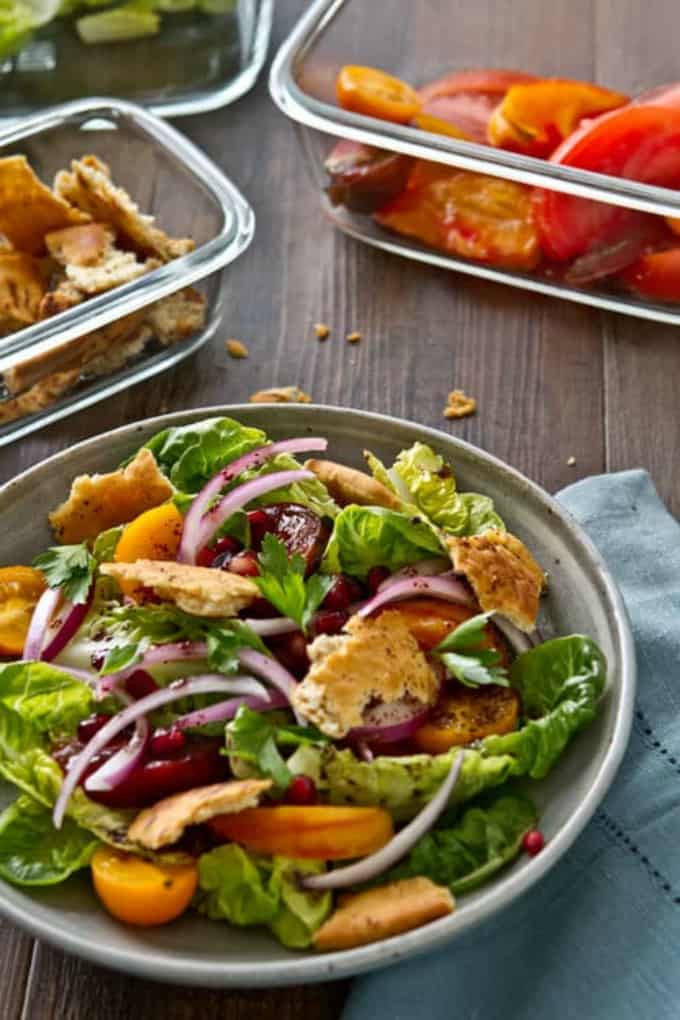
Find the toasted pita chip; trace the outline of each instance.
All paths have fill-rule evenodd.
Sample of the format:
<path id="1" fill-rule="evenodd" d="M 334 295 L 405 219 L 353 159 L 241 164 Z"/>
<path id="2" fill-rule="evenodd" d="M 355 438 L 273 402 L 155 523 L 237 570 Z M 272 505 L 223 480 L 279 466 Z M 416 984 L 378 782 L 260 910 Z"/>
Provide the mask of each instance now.
<path id="1" fill-rule="evenodd" d="M 89 220 L 87 213 L 75 208 L 62 196 L 56 195 L 39 180 L 23 155 L 16 155 L 0 159 L 0 231 L 17 250 L 37 255 L 45 250 L 44 236 L 48 232 Z"/>
<path id="2" fill-rule="evenodd" d="M 84 294 L 62 275 L 54 288 L 45 294 L 41 302 L 39 312 L 39 319 L 43 320 L 49 318 L 81 303 L 84 299 Z"/>
<path id="3" fill-rule="evenodd" d="M 148 321 L 156 339 L 163 345 L 167 346 L 186 338 L 202 327 L 205 321 L 205 298 L 193 288 L 185 288 L 161 300 L 150 307 L 148 311 Z"/>
<path id="4" fill-rule="evenodd" d="M 140 355 L 153 337 L 153 332 L 147 324 L 142 323 L 114 344 L 109 344 L 101 354 L 87 361 L 83 368 L 84 376 L 99 376 L 109 374 L 120 369 L 129 362 Z"/>
<path id="5" fill-rule="evenodd" d="M 76 369 L 67 371 L 51 373 L 16 397 L 0 402 L 0 424 L 4 424 L 43 410 L 52 404 L 69 389 L 76 384 L 80 376 L 80 371 Z"/>
<path id="6" fill-rule="evenodd" d="M 347 895 L 340 898 L 338 907 L 328 920 L 318 929 L 314 937 L 314 945 L 321 950 L 343 950 L 381 940 L 421 926 L 453 912 L 456 903 L 449 890 L 422 876 L 394 882 L 356 894 Z"/>
<path id="7" fill-rule="evenodd" d="M 525 545 L 514 535 L 493 529 L 470 537 L 447 539 L 455 570 L 465 575 L 472 587 L 483 611 L 497 612 L 505 616 L 522 630 L 529 632 L 535 627 L 540 595 L 545 582 L 545 575 Z"/>
<path id="8" fill-rule="evenodd" d="M 337 739 L 345 736 L 350 729 L 364 725 L 363 713 L 373 703 L 389 704 L 408 697 L 425 706 L 434 702 L 438 691 L 438 681 L 435 673 L 401 615 L 388 609 L 378 617 L 364 620 L 354 615 L 346 626 L 347 633 L 318 636 L 308 648 L 311 666 L 305 678 L 295 686 L 292 697 L 295 708 L 327 735 Z"/>
<path id="9" fill-rule="evenodd" d="M 98 264 L 111 249 L 115 240 L 115 233 L 108 224 L 91 222 L 87 224 L 67 228 L 46 234 L 45 243 L 49 254 L 62 265 L 89 266 Z"/>
<path id="10" fill-rule="evenodd" d="M 71 171 L 63 170 L 57 174 L 54 185 L 56 194 L 95 219 L 112 225 L 119 239 L 141 253 L 158 257 L 164 262 L 185 254 L 194 248 L 193 239 L 172 239 L 155 225 L 153 217 L 142 214 L 136 204 L 125 190 L 112 184 L 109 167 L 94 156 L 89 155 L 71 162 Z"/>
<path id="11" fill-rule="evenodd" d="M 94 538 L 102 531 L 117 525 L 128 523 L 141 513 L 168 500 L 174 491 L 172 485 L 160 471 L 151 452 L 142 448 L 127 466 L 107 474 L 83 475 L 74 479 L 68 499 L 49 515 L 49 520 L 58 541 L 65 544 L 75 543 Z"/>
<path id="12" fill-rule="evenodd" d="M 205 786 L 167 797 L 154 805 L 141 811 L 128 829 L 128 839 L 145 848 L 154 850 L 177 843 L 188 826 L 202 823 L 217 815 L 235 813 L 257 806 L 262 794 L 272 787 L 271 780 L 244 779 Z"/>
<path id="13" fill-rule="evenodd" d="M 101 573 L 110 576 L 132 588 L 150 589 L 161 599 L 172 602 L 185 612 L 198 616 L 212 618 L 233 617 L 259 597 L 259 588 L 249 579 L 239 575 L 203 567 L 197 567 L 179 563 L 141 559 L 131 563 L 105 563 L 100 566 Z"/>
<path id="14" fill-rule="evenodd" d="M 84 370 L 86 365 L 91 372 L 91 362 L 96 359 L 109 357 L 112 368 L 119 367 L 117 356 L 119 351 L 140 334 L 146 310 L 142 309 L 72 341 L 61 344 L 39 355 L 31 355 L 4 371 L 2 375 L 2 381 L 11 394 L 15 395 L 32 386 L 47 374 L 75 369 Z M 146 329 L 146 340 L 151 333 Z M 130 356 L 125 355 L 121 364 Z M 93 374 L 98 374 L 96 367 Z"/>
<path id="15" fill-rule="evenodd" d="M 15 323 L 14 330 L 38 321 L 41 302 L 46 291 L 46 284 L 40 261 L 32 256 L 17 252 L 0 254 L 0 316 L 6 323 Z"/>
<path id="16" fill-rule="evenodd" d="M 304 467 L 313 472 L 326 487 L 332 496 L 343 505 L 352 504 L 386 507 L 392 509 L 401 509 L 401 501 L 387 487 L 364 472 L 327 460 L 310 459 L 305 462 Z"/>

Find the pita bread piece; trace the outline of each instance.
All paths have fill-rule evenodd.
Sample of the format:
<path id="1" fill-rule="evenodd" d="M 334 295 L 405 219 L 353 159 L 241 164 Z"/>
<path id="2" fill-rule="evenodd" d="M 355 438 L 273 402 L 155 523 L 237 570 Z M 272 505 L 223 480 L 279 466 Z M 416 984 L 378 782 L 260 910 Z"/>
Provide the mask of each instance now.
<path id="1" fill-rule="evenodd" d="M 402 504 L 398 497 L 383 484 L 364 472 L 328 460 L 310 459 L 305 462 L 304 467 L 313 472 L 326 487 L 330 493 L 341 505 L 356 504 L 364 506 L 378 506 L 398 510 L 402 509 Z"/>
<path id="2" fill-rule="evenodd" d="M 0 253 L 0 320 L 8 333 L 38 320 L 42 300 L 47 288 L 40 261 L 32 256 L 18 252 Z"/>
<path id="3" fill-rule="evenodd" d="M 188 337 L 204 325 L 205 319 L 205 297 L 193 288 L 185 288 L 151 305 L 148 310 L 148 323 L 156 339 L 164 346 L 169 346 Z"/>
<path id="4" fill-rule="evenodd" d="M 195 247 L 192 239 L 173 239 L 156 226 L 152 216 L 142 214 L 136 204 L 125 190 L 113 184 L 108 166 L 92 154 L 71 162 L 71 171 L 63 170 L 58 173 L 54 183 L 55 191 L 59 197 L 91 216 L 95 220 L 110 224 L 114 229 L 119 240 L 141 253 L 157 257 L 166 262 L 185 254 Z"/>
<path id="5" fill-rule="evenodd" d="M 141 811 L 128 829 L 128 840 L 153 851 L 176 843 L 188 826 L 202 823 L 217 815 L 236 813 L 258 805 L 261 795 L 271 788 L 271 780 L 246 779 L 205 786 L 167 797 L 156 804 Z"/>
<path id="6" fill-rule="evenodd" d="M 343 950 L 381 940 L 414 929 L 453 912 L 455 905 L 453 897 L 449 890 L 422 876 L 394 882 L 356 894 L 346 895 L 340 898 L 338 907 L 328 920 L 319 928 L 314 937 L 314 945 L 321 950 Z"/>
<path id="7" fill-rule="evenodd" d="M 259 597 L 259 588 L 248 578 L 214 569 L 171 562 L 140 559 L 132 563 L 103 563 L 100 568 L 101 573 L 125 584 L 125 589 L 150 589 L 161 599 L 173 603 L 184 612 L 201 617 L 216 618 L 233 617 Z"/>
<path id="8" fill-rule="evenodd" d="M 58 541 L 65 544 L 75 543 L 95 538 L 100 532 L 116 525 L 128 523 L 143 512 L 168 500 L 174 491 L 172 485 L 160 471 L 151 452 L 142 448 L 127 466 L 107 474 L 83 475 L 74 479 L 68 499 L 49 515 L 49 520 Z"/>
<path id="9" fill-rule="evenodd" d="M 72 207 L 64 198 L 56 195 L 38 179 L 24 156 L 17 155 L 0 159 L 0 231 L 16 249 L 31 254 L 39 254 L 45 251 L 44 235 L 51 231 L 89 220 L 87 213 Z"/>
<path id="10" fill-rule="evenodd" d="M 28 415 L 36 413 L 50 406 L 62 395 L 77 383 L 80 376 L 80 370 L 72 369 L 67 371 L 51 373 L 17 396 L 4 401 L 0 401 L 0 424 L 6 424 Z"/>
<path id="11" fill-rule="evenodd" d="M 529 632 L 535 627 L 540 595 L 545 582 L 545 575 L 525 545 L 515 536 L 509 533 L 493 529 L 474 536 L 447 539 L 455 571 L 465 575 L 472 587 L 483 611 L 499 612 L 524 631 Z"/>

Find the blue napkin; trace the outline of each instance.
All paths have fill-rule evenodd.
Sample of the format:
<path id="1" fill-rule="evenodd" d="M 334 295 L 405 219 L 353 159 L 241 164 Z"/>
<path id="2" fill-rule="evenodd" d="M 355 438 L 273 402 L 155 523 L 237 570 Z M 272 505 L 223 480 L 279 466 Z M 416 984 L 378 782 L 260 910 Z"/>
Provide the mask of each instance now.
<path id="1" fill-rule="evenodd" d="M 639 682 L 633 732 L 625 760 L 608 796 L 581 837 L 544 881 L 506 911 L 437 953 L 359 979 L 352 988 L 342 1020 L 541 1020 L 672 1020 L 680 1018 L 680 525 L 667 513 L 645 471 L 633 471 L 593 478 L 569 486 L 558 498 L 585 528 L 606 559 L 623 592 L 632 621 L 637 650 Z"/>

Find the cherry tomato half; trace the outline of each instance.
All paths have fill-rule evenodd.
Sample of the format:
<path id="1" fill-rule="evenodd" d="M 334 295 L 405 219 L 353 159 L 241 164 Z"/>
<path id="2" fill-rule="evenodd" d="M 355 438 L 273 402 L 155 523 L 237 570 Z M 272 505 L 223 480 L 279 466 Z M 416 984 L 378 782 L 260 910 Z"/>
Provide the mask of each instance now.
<path id="1" fill-rule="evenodd" d="M 452 133 L 456 136 L 482 143 L 486 142 L 488 122 L 494 110 L 511 86 L 536 80 L 533 76 L 522 72 L 499 69 L 456 72 L 445 76 L 417 90 L 423 106 L 418 117 L 430 117 L 433 123 L 447 123 L 452 130 L 445 132 L 440 128 L 436 133 Z M 437 130 L 433 127 L 426 129 Z"/>
<path id="2" fill-rule="evenodd" d="M 415 90 L 399 79 L 379 69 L 353 65 L 347 65 L 341 69 L 336 82 L 336 90 L 338 101 L 342 108 L 357 113 L 397 123 L 406 124 L 420 109 L 420 101 Z"/>
<path id="3" fill-rule="evenodd" d="M 188 907 L 196 888 L 198 877 L 197 867 L 192 860 L 184 864 L 166 865 L 148 861 L 134 855 L 120 852 L 106 845 L 96 850 L 91 861 L 92 877 L 98 897 L 109 912 L 120 921 L 137 926 L 154 926 L 163 924 L 175 919 Z"/>
<path id="4" fill-rule="evenodd" d="M 628 287 L 639 295 L 659 301 L 680 301 L 680 248 L 644 254 L 621 274 L 621 278 Z"/>
<path id="5" fill-rule="evenodd" d="M 493 734 L 502 734 L 515 730 L 519 717 L 520 701 L 517 692 L 511 688 L 493 684 L 477 688 L 470 688 L 455 682 L 449 686 L 427 722 L 417 730 L 413 737 L 414 743 L 419 750 L 432 754 L 443 753 L 454 746 L 461 746 Z"/>

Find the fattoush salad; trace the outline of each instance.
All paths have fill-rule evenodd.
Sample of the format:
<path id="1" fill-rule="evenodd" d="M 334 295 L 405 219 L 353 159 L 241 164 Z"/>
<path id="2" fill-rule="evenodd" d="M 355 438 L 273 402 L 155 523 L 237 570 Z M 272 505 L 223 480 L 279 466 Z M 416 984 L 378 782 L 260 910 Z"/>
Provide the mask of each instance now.
<path id="1" fill-rule="evenodd" d="M 544 845 L 530 783 L 549 774 L 576 732 L 594 718 L 606 679 L 605 657 L 592 639 L 577 633 L 542 641 L 535 624 L 546 577 L 523 542 L 507 531 L 490 497 L 457 489 L 453 468 L 429 446 L 417 441 L 388 465 L 366 450 L 367 472 L 328 460 L 326 439 L 306 436 L 271 443 L 264 432 L 225 417 L 167 429 L 156 435 L 114 472 L 76 477 L 66 500 L 48 515 L 56 544 L 27 564 L 0 568 L 0 648 L 8 661 L 0 667 L 0 775 L 18 788 L 17 798 L 0 817 L 0 877 L 22 887 L 53 885 L 86 868 L 102 905 L 119 921 L 133 925 L 163 925 L 190 909 L 233 926 L 265 926 L 290 949 L 339 950 L 386 938 L 452 913 L 456 899 L 491 879 L 521 853 L 537 853 Z"/>

